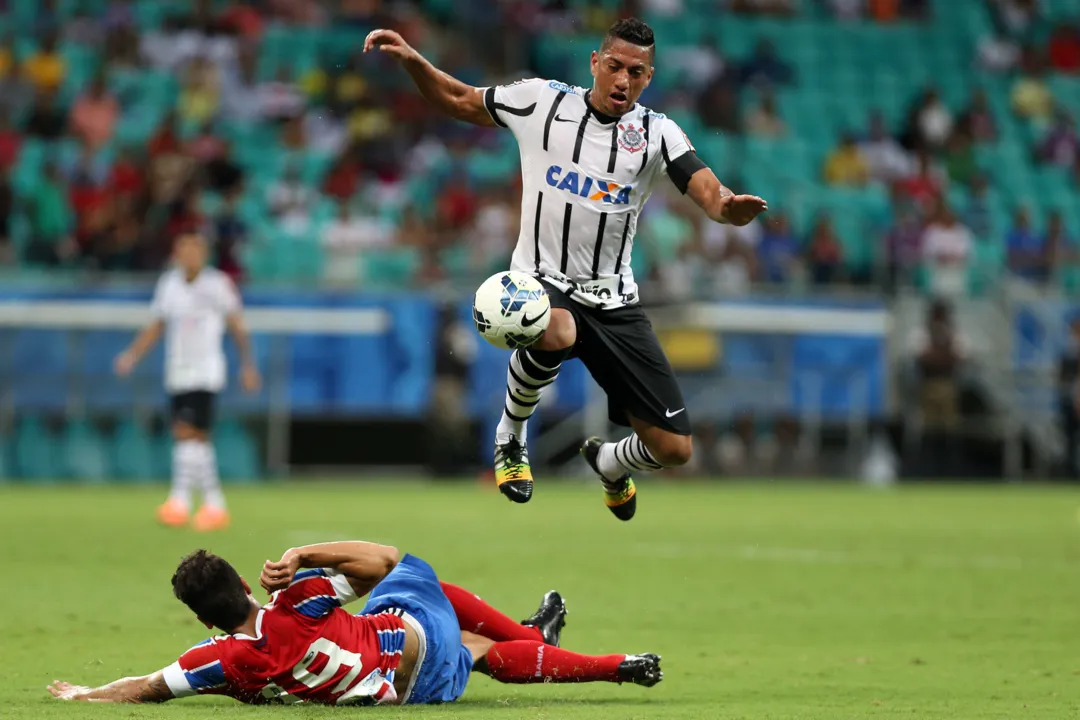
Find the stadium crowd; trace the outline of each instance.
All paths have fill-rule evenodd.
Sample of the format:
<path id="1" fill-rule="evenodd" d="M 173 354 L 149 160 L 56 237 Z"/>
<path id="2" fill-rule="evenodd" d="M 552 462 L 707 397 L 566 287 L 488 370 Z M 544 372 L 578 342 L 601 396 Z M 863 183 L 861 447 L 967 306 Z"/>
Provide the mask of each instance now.
<path id="1" fill-rule="evenodd" d="M 700 292 L 741 293 L 752 284 L 917 283 L 945 296 L 970 292 L 1004 269 L 1036 282 L 1068 282 L 1074 266 L 1080 143 L 1073 114 L 1080 106 L 1054 89 L 1080 87 L 1080 26 L 1050 1 L 808 0 L 477 0 L 467 3 L 378 0 L 277 0 L 179 3 L 138 0 L 6 0 L 6 35 L 0 53 L 0 261 L 32 267 L 154 272 L 162 266 L 177 232 L 199 226 L 213 239 L 218 265 L 238 279 L 363 284 L 481 275 L 506 264 L 517 233 L 517 153 L 499 131 L 468 127 L 438 118 L 387 59 L 358 53 L 364 34 L 374 27 L 393 26 L 453 74 L 476 86 L 538 74 L 580 83 L 595 34 L 621 15 L 642 15 L 658 26 L 658 75 L 642 102 L 676 117 L 728 185 L 770 198 L 769 220 L 738 229 L 703 223 L 675 193 L 654 200 L 644 213 L 635 270 L 656 280 L 656 300 Z M 817 50 L 835 78 L 821 77 L 798 52 L 798 28 L 909 28 L 915 41 L 961 6 L 986 18 L 973 42 L 961 32 L 942 52 L 960 68 L 960 80 L 945 87 L 905 85 L 901 111 L 882 109 L 841 81 L 855 71 Z M 766 31 L 736 49 L 693 18 L 699 14 L 759 23 Z M 808 98 L 845 113 L 836 121 L 803 117 Z M 827 122 L 827 132 L 809 133 L 805 122 Z"/>

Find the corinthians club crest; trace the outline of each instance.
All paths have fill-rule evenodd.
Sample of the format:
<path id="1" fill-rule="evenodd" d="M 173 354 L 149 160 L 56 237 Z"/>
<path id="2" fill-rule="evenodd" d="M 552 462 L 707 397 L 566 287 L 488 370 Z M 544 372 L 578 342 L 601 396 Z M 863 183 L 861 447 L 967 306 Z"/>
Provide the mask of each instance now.
<path id="1" fill-rule="evenodd" d="M 627 124 L 619 124 L 619 128 L 622 132 L 617 141 L 621 147 L 631 153 L 635 153 L 644 149 L 647 145 L 647 141 L 642 130 L 637 128 L 631 123 Z"/>

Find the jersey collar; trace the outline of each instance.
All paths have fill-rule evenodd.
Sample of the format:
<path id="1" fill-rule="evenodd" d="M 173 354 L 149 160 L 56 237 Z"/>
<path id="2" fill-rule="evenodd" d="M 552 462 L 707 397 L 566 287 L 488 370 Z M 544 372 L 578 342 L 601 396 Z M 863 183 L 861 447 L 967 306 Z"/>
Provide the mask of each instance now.
<path id="1" fill-rule="evenodd" d="M 591 88 L 585 92 L 584 101 L 590 113 L 602 124 L 610 124 L 619 121 L 622 116 L 615 116 L 609 115 L 597 109 L 590 101 Z M 631 106 L 624 115 L 633 112 L 637 105 L 635 102 L 635 105 Z"/>

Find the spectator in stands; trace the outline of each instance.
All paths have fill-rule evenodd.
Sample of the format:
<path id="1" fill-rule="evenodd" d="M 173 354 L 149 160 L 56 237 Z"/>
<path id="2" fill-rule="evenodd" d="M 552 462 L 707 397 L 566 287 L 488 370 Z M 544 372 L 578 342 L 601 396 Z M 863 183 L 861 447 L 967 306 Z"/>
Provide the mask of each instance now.
<path id="1" fill-rule="evenodd" d="M 0 171 L 9 169 L 16 164 L 23 139 L 17 129 L 12 126 L 9 113 L 6 108 L 0 106 Z"/>
<path id="2" fill-rule="evenodd" d="M 223 140 L 219 152 L 207 162 L 203 168 L 205 182 L 208 188 L 216 192 L 226 194 L 240 189 L 245 179 L 244 171 L 234 158 L 232 143 Z"/>
<path id="3" fill-rule="evenodd" d="M 1074 120 L 1070 113 L 1062 108 L 1058 108 L 1053 125 L 1036 149 L 1036 156 L 1038 160 L 1064 168 L 1072 168 L 1080 159 L 1080 137 L 1077 133 Z"/>
<path id="4" fill-rule="evenodd" d="M 993 116 L 985 89 L 977 87 L 973 92 L 969 104 L 961 114 L 957 124 L 957 131 L 967 134 L 975 143 L 989 143 L 995 141 L 997 134 L 996 123 Z"/>
<path id="5" fill-rule="evenodd" d="M 912 147 L 916 149 L 922 147 L 934 150 L 943 148 L 952 133 L 954 122 L 952 114 L 935 89 L 928 87 L 923 93 L 916 105 L 913 117 L 914 125 L 908 131 L 914 133 Z"/>
<path id="6" fill-rule="evenodd" d="M 200 165 L 205 165 L 221 157 L 225 151 L 225 144 L 223 140 L 215 135 L 213 123 L 208 121 L 202 124 L 196 135 L 187 142 L 185 148 L 185 153 Z"/>
<path id="7" fill-rule="evenodd" d="M 264 109 L 262 105 L 262 95 L 257 76 L 257 63 L 258 57 L 254 49 L 242 48 L 239 54 L 237 66 L 234 72 L 226 74 L 223 78 L 223 116 L 237 122 L 257 122 L 264 119 Z"/>
<path id="8" fill-rule="evenodd" d="M 346 200 L 350 198 L 356 193 L 359 186 L 360 174 L 362 167 L 357 146 L 353 145 L 348 148 L 336 159 L 324 178 L 322 186 L 322 193 L 338 200 Z"/>
<path id="9" fill-rule="evenodd" d="M 895 287 L 911 283 L 922 259 L 923 224 L 918 206 L 911 201 L 897 194 L 893 199 L 893 209 L 894 223 L 886 235 L 886 259 L 889 285 Z"/>
<path id="10" fill-rule="evenodd" d="M 756 228 L 757 232 L 742 232 L 743 228 L 709 223 L 716 226 L 702 228 L 696 216 L 690 224 L 693 234 L 683 242 L 677 253 L 681 275 L 669 275 L 667 286 L 669 297 L 686 298 L 690 293 L 693 267 L 687 262 L 690 258 L 683 248 L 691 252 L 695 245 L 701 243 L 701 253 L 708 261 L 713 273 L 713 286 L 716 293 L 727 296 L 742 295 L 748 291 L 756 272 L 756 247 L 760 239 L 760 225 Z M 682 281 L 682 287 L 676 287 L 676 281 Z"/>
<path id="11" fill-rule="evenodd" d="M 1007 260 L 1008 268 L 1016 275 L 1035 282 L 1046 282 L 1050 275 L 1047 248 L 1042 237 L 1032 227 L 1028 210 L 1024 207 L 1018 207 L 1014 213 L 1013 224 L 1006 236 Z"/>
<path id="12" fill-rule="evenodd" d="M 1033 31 L 1038 17 L 1038 9 L 1037 0 L 990 0 L 989 4 L 994 13 L 993 18 L 995 24 L 1011 37 L 1021 40 L 1027 39 Z"/>
<path id="13" fill-rule="evenodd" d="M 213 119 L 219 108 L 221 83 L 220 74 L 216 66 L 206 57 L 195 57 L 189 63 L 184 73 L 184 78 L 179 98 L 178 107 L 181 119 L 188 124 L 201 125 Z"/>
<path id="14" fill-rule="evenodd" d="M 257 90 L 258 94 L 257 104 L 264 119 L 281 121 L 290 119 L 303 113 L 304 105 L 304 98 L 291 79 L 288 69 L 280 66 L 274 79 L 260 83 Z"/>
<path id="15" fill-rule="evenodd" d="M 980 240 L 988 241 L 992 233 L 992 216 L 993 210 L 989 190 L 989 185 L 985 173 L 979 171 L 972 179 L 969 195 L 968 203 L 963 213 L 965 222 L 971 229 L 975 237 Z"/>
<path id="16" fill-rule="evenodd" d="M 828 0 L 828 6 L 835 18 L 841 21 L 848 21 L 860 19 L 866 10 L 866 2 L 863 0 Z"/>
<path id="17" fill-rule="evenodd" d="M 111 194 L 119 200 L 128 200 L 132 205 L 141 204 L 142 195 L 146 190 L 146 179 L 145 168 L 139 155 L 128 145 L 119 150 L 118 157 L 109 174 L 108 186 Z"/>
<path id="18" fill-rule="evenodd" d="M 759 39 L 753 52 L 740 66 L 740 81 L 745 85 L 759 85 L 766 86 L 791 84 L 794 80 L 794 74 L 789 64 L 782 60 L 777 54 L 773 43 L 767 39 Z"/>
<path id="19" fill-rule="evenodd" d="M 845 132 L 841 137 L 838 147 L 831 152 L 827 158 L 824 169 L 824 178 L 827 183 L 834 185 L 862 186 L 869 180 L 869 167 L 858 146 L 853 135 Z"/>
<path id="20" fill-rule="evenodd" d="M 930 304 L 925 330 L 917 340 L 915 362 L 919 401 L 924 433 L 921 456 L 925 465 L 924 470 L 929 477 L 949 477 L 956 472 L 958 433 L 960 422 L 960 376 L 966 353 L 964 345 L 955 328 L 951 305 L 940 299 Z"/>
<path id="21" fill-rule="evenodd" d="M 948 141 L 945 156 L 945 168 L 950 181 L 962 187 L 968 187 L 979 170 L 974 148 L 970 136 L 963 132 L 954 132 Z"/>
<path id="22" fill-rule="evenodd" d="M 280 135 L 280 144 L 283 149 L 295 153 L 300 153 L 307 149 L 307 138 L 304 124 L 302 116 L 298 115 L 287 120 L 283 123 Z"/>
<path id="23" fill-rule="evenodd" d="M 516 234 L 520 218 L 520 205 L 516 200 L 515 188 L 506 185 L 501 191 L 495 188 L 490 189 L 482 196 L 481 205 L 468 232 L 471 259 L 470 266 L 480 274 L 489 274 L 499 267 L 508 267 L 516 240 Z"/>
<path id="24" fill-rule="evenodd" d="M 312 205 L 315 199 L 312 190 L 302 181 L 299 170 L 295 165 L 289 165 L 285 170 L 282 177 L 268 189 L 268 206 L 280 229 L 291 235 L 300 235 L 306 233 L 310 225 Z"/>
<path id="25" fill-rule="evenodd" d="M 775 103 L 775 97 L 771 91 L 762 92 L 759 104 L 749 111 L 745 123 L 745 127 L 748 134 L 760 137 L 778 137 L 786 134 L 786 127 L 784 122 L 778 115 Z"/>
<path id="26" fill-rule="evenodd" d="M 7 72 L 0 74 L 0 106 L 8 111 L 13 118 L 23 117 L 24 113 L 28 111 L 35 99 L 35 92 L 33 86 L 28 80 L 21 66 L 13 63 Z"/>
<path id="27" fill-rule="evenodd" d="M 56 92 L 63 83 L 67 73 L 66 63 L 57 47 L 58 38 L 55 32 L 49 32 L 43 38 L 39 48 L 26 59 L 23 64 L 23 69 L 27 77 L 38 92 Z"/>
<path id="28" fill-rule="evenodd" d="M 41 140 L 51 141 L 60 139 L 64 134 L 67 123 L 63 111 L 57 106 L 55 93 L 45 91 L 35 94 L 34 104 L 25 126 L 27 134 Z"/>
<path id="29" fill-rule="evenodd" d="M 0 79 L 6 79 L 18 65 L 16 61 L 16 56 L 10 38 L 5 38 L 0 41 Z"/>
<path id="30" fill-rule="evenodd" d="M 212 237 L 218 269 L 227 274 L 236 284 L 242 281 L 244 272 L 239 252 L 248 239 L 248 226 L 240 214 L 239 203 L 242 195 L 237 186 L 226 191 L 222 208 L 214 219 L 212 226 Z"/>
<path id="31" fill-rule="evenodd" d="M 784 17 L 791 16 L 795 11 L 795 0 L 730 0 L 732 10 L 737 13 Z"/>
<path id="32" fill-rule="evenodd" d="M 900 17 L 900 10 L 901 0 L 867 0 L 866 4 L 869 17 L 878 22 L 889 23 L 897 21 Z"/>
<path id="33" fill-rule="evenodd" d="M 930 9 L 929 0 L 900 0 L 900 6 L 901 16 L 908 19 L 917 20 L 927 20 L 930 16 Z"/>
<path id="34" fill-rule="evenodd" d="M 0 167 L 0 266 L 11 264 L 15 259 L 13 246 L 11 240 L 11 220 L 14 209 L 15 197 L 11 182 L 9 165 Z"/>
<path id="35" fill-rule="evenodd" d="M 966 292 L 969 270 L 973 257 L 974 243 L 971 231 L 958 220 L 946 202 L 942 200 L 938 202 L 935 215 L 924 230 L 922 241 L 923 265 L 928 275 L 929 287 L 936 297 L 949 298 L 961 296 Z"/>
<path id="36" fill-rule="evenodd" d="M 923 211 L 928 213 L 933 210 L 942 193 L 942 179 L 941 174 L 934 166 L 932 157 L 929 152 L 923 150 L 917 154 L 917 172 L 910 177 L 900 180 L 896 185 L 898 191 L 903 195 L 914 200 Z"/>
<path id="37" fill-rule="evenodd" d="M 978 43 L 978 58 L 980 65 L 988 71 L 1003 73 L 1012 71 L 1019 63 L 1021 56 L 1021 49 L 1018 43 L 1001 30 L 995 30 L 990 33 L 981 37 Z"/>
<path id="38" fill-rule="evenodd" d="M 742 130 L 739 108 L 738 88 L 733 82 L 723 75 L 718 75 L 709 83 L 705 86 L 698 96 L 697 105 L 697 111 L 706 127 L 730 134 L 740 134 Z"/>
<path id="39" fill-rule="evenodd" d="M 1059 416 L 1064 437 L 1064 463 L 1066 476 L 1073 478 L 1080 478 L 1080 316 L 1074 316 L 1070 322 L 1070 331 L 1064 343 L 1059 361 L 1058 382 L 1058 396 Z"/>
<path id="40" fill-rule="evenodd" d="M 120 112 L 119 104 L 114 96 L 107 89 L 104 75 L 99 73 L 92 81 L 88 90 L 80 96 L 72 106 L 70 121 L 71 132 L 93 150 L 96 150 L 107 144 L 113 137 Z"/>
<path id="41" fill-rule="evenodd" d="M 1075 265 L 1077 257 L 1076 246 L 1074 239 L 1070 237 L 1065 227 L 1061 211 L 1055 210 L 1049 214 L 1043 243 L 1046 250 L 1051 273 L 1055 273 L 1060 267 Z"/>
<path id="42" fill-rule="evenodd" d="M 1021 73 L 1014 82 L 1011 92 L 1011 101 L 1014 112 L 1021 118 L 1040 124 L 1050 120 L 1054 107 L 1054 99 L 1045 77 L 1045 61 L 1035 50 L 1029 49 L 1023 53 L 1021 64 Z"/>
<path id="43" fill-rule="evenodd" d="M 26 250 L 26 261 L 34 265 L 57 266 L 74 256 L 76 249 L 71 234 L 71 220 L 72 213 L 65 186 L 57 168 L 53 163 L 47 163 L 41 178 L 30 192 L 28 197 L 30 229 L 30 241 Z"/>
<path id="44" fill-rule="evenodd" d="M 1080 26 L 1073 22 L 1062 22 L 1056 26 L 1051 37 L 1048 53 L 1050 66 L 1057 72 L 1072 74 L 1080 73 Z"/>
<path id="45" fill-rule="evenodd" d="M 393 240 L 393 228 L 385 221 L 380 219 L 369 204 L 358 212 L 354 211 L 348 202 L 343 201 L 338 203 L 337 217 L 325 226 L 322 233 L 322 244 L 325 250 L 324 279 L 332 284 L 348 286 L 355 286 L 360 277 L 359 263 L 364 250 L 387 247 Z"/>
<path id="46" fill-rule="evenodd" d="M 772 283 L 788 283 L 801 271 L 801 246 L 791 227 L 786 214 L 773 211 L 766 222 L 760 241 L 757 246 L 758 276 L 761 280 Z"/>
<path id="47" fill-rule="evenodd" d="M 174 202 L 195 169 L 195 163 L 187 153 L 178 128 L 179 118 L 175 113 L 170 113 L 162 122 L 148 143 L 149 162 L 149 180 L 150 196 L 153 203 L 159 205 L 168 205 Z"/>
<path id="48" fill-rule="evenodd" d="M 880 111 L 876 110 L 871 113 L 867 136 L 859 146 L 860 153 L 866 162 L 869 179 L 886 183 L 890 183 L 913 174 L 915 169 L 914 162 L 912 158 L 889 132 L 884 115 Z"/>
<path id="49" fill-rule="evenodd" d="M 691 44 L 670 48 L 669 58 L 665 60 L 665 67 L 670 66 L 672 74 L 684 79 L 687 88 L 694 92 L 698 92 L 716 78 L 723 78 L 728 69 L 728 64 L 719 49 L 717 39 L 710 35 L 705 35 L 700 44 Z"/>
<path id="50" fill-rule="evenodd" d="M 828 215 L 822 214 L 816 219 L 808 240 L 806 244 L 806 262 L 811 280 L 816 285 L 829 284 L 840 280 L 843 272 L 843 251 L 842 246 L 835 232 L 831 219 Z"/>

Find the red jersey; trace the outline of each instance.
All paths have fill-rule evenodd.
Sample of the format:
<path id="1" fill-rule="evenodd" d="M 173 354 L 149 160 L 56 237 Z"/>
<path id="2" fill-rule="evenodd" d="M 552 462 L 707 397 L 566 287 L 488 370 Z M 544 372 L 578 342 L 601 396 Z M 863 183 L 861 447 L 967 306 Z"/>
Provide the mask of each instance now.
<path id="1" fill-rule="evenodd" d="M 393 612 L 367 616 L 349 614 L 340 606 L 358 598 L 346 578 L 327 568 L 299 571 L 290 587 L 275 594 L 271 602 L 260 610 L 256 623 L 256 635 L 223 635 L 198 643 L 162 672 L 175 698 L 199 694 L 223 694 L 246 703 L 378 704 L 395 701 L 397 696 L 392 682 L 405 645 L 405 626 L 401 616 Z"/>

